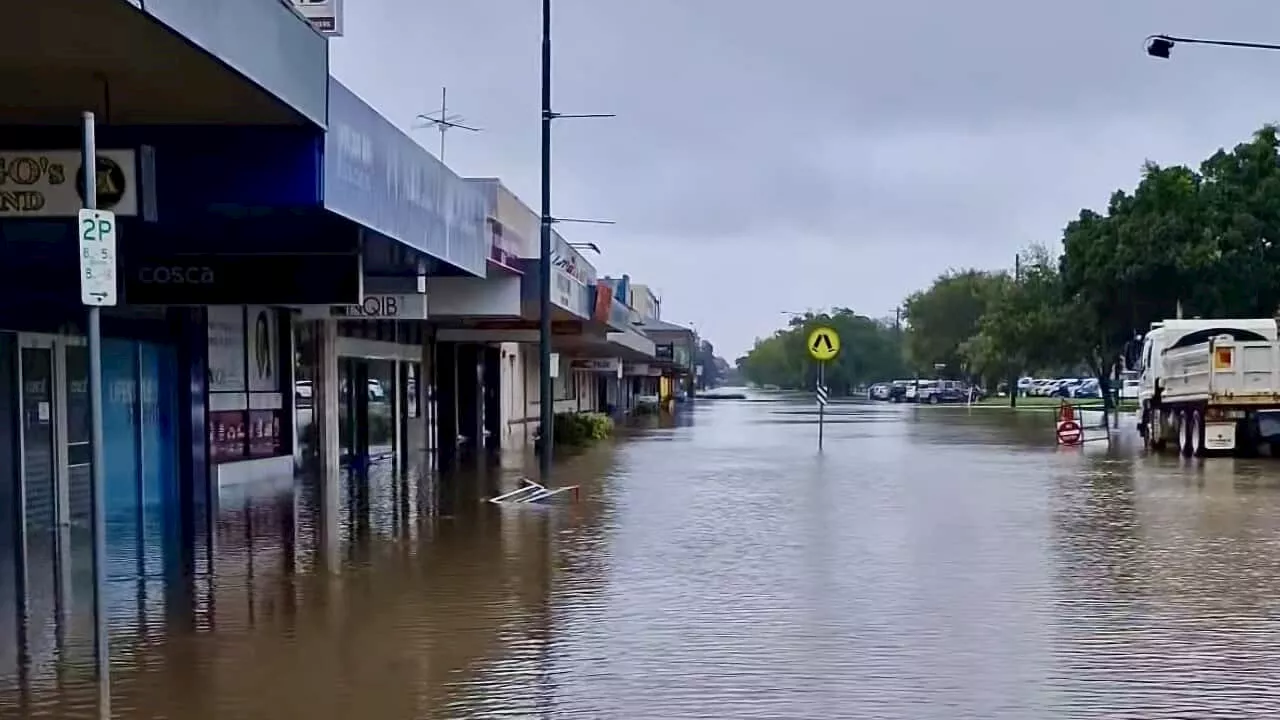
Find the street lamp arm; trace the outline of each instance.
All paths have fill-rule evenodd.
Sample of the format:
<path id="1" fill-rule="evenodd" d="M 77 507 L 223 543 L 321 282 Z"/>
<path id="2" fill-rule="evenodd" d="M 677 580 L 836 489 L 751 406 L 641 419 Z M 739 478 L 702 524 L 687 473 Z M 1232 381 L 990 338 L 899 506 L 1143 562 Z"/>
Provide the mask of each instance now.
<path id="1" fill-rule="evenodd" d="M 1167 57 L 1172 46 L 1180 43 L 1239 48 L 1271 50 L 1280 50 L 1280 44 L 1194 38 L 1175 36 L 1164 34 L 1156 34 L 1147 37 L 1144 42 L 1144 46 L 1149 54 L 1159 57 Z"/>

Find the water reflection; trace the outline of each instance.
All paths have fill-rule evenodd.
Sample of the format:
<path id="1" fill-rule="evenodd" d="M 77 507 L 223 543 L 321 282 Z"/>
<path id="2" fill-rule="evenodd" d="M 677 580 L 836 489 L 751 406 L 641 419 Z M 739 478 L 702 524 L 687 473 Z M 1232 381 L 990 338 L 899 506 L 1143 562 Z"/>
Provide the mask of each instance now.
<path id="1" fill-rule="evenodd" d="M 1280 586 L 1280 464 L 1273 461 L 1195 461 L 1142 455 L 1128 422 L 1113 442 L 1068 449 L 1054 446 L 1051 415 L 987 409 L 838 405 L 829 407 L 825 454 L 817 455 L 815 418 L 807 398 L 798 402 L 716 401 L 687 408 L 680 422 L 652 420 L 617 443 L 566 460 L 560 478 L 583 486 L 582 502 L 572 507 L 496 507 L 481 499 L 515 484 L 519 466 L 425 483 L 374 470 L 372 477 L 345 477 L 329 497 L 313 481 L 223 494 L 208 554 L 213 560 L 184 575 L 169 560 L 121 550 L 111 569 L 115 707 L 119 716 L 187 718 L 263 717 L 364 718 L 558 717 L 573 718 L 1264 718 L 1279 712 L 1280 653 L 1274 643 Z M 86 667 L 69 661 L 45 680 L 5 678 L 0 710 L 5 717 L 92 717 L 93 686 Z"/>

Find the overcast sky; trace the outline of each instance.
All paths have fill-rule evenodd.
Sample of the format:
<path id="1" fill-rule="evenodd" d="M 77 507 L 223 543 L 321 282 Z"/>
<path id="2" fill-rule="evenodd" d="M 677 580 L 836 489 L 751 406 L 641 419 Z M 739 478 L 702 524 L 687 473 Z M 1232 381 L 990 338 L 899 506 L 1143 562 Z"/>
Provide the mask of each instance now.
<path id="1" fill-rule="evenodd" d="M 1102 206 L 1112 189 L 1133 185 L 1143 161 L 1197 162 L 1218 146 L 1232 145 L 1264 122 L 1280 120 L 1280 53 L 1180 46 L 1168 62 L 1146 57 L 1141 42 L 1150 33 L 1280 42 L 1280 4 L 1272 0 L 973 0 L 966 2 L 903 0 L 555 0 L 555 110 L 562 112 L 613 112 L 616 120 L 561 120 L 554 142 L 554 214 L 614 220 L 617 226 L 561 226 L 570 241 L 594 241 L 605 251 L 593 260 L 602 274 L 628 274 L 662 293 L 665 320 L 696 325 L 730 361 L 784 321 L 781 312 L 840 305 L 874 316 L 889 316 L 903 297 L 949 267 L 1011 267 L 1016 250 L 1032 242 L 1057 244 L 1062 227 L 1083 206 Z M 441 86 L 448 86 L 451 109 L 485 130 L 481 134 L 450 133 L 444 159 L 464 176 L 499 176 L 535 210 L 539 199 L 539 2 L 535 0 L 347 0 L 345 37 L 332 41 L 332 70 L 342 81 L 405 129 L 417 113 L 438 109 Z M 421 129 L 413 133 L 434 153 L 439 135 Z"/>

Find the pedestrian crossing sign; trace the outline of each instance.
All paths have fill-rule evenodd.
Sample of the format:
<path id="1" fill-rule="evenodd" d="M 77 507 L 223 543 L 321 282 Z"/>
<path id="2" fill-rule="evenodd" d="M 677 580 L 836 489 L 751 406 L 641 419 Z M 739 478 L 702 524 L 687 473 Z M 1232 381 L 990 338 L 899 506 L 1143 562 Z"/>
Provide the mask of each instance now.
<path id="1" fill-rule="evenodd" d="M 837 333 L 829 327 L 817 327 L 808 335 L 807 346 L 809 354 L 816 360 L 821 362 L 830 361 L 838 355 L 840 348 L 840 341 Z"/>

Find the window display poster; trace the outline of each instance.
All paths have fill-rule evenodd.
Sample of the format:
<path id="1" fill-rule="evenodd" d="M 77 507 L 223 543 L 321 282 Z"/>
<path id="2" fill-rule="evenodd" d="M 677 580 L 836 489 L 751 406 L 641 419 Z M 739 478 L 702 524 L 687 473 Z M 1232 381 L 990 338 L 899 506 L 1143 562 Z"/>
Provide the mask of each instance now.
<path id="1" fill-rule="evenodd" d="M 211 458 L 214 462 L 242 459 L 246 456 L 246 413 L 242 411 L 210 412 L 209 421 L 209 443 Z"/>
<path id="2" fill-rule="evenodd" d="M 247 314 L 248 320 L 247 332 L 248 348 L 248 388 L 250 392 L 280 392 L 280 374 L 279 369 L 280 355 L 278 324 L 278 318 L 274 309 L 264 306 L 249 306 Z"/>
<path id="3" fill-rule="evenodd" d="M 245 333 L 244 310 L 239 306 L 230 307 L 212 306 L 207 309 L 208 343 L 208 388 L 210 392 L 244 392 L 246 388 L 245 367 Z"/>
<path id="4" fill-rule="evenodd" d="M 280 448 L 280 412 L 273 410 L 255 410 L 249 412 L 249 456 L 254 458 L 271 457 L 279 454 Z"/>

